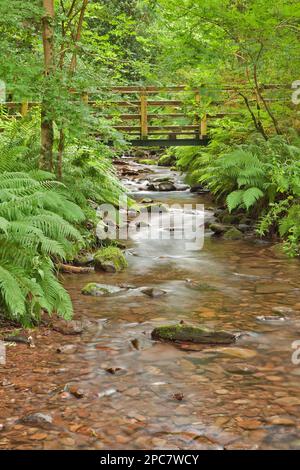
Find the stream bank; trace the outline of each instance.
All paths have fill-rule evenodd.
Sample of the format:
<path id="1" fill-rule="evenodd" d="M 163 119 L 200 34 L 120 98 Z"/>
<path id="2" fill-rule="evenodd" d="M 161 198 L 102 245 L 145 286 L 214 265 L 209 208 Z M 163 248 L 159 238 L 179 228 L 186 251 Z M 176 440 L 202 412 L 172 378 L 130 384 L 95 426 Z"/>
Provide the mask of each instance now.
<path id="1" fill-rule="evenodd" d="M 143 240 L 143 228 L 127 245 L 126 255 L 129 266 L 126 270 L 114 274 L 94 272 L 83 275 L 64 275 L 64 283 L 71 295 L 77 319 L 89 320 L 81 334 L 67 335 L 44 326 L 32 333 L 36 348 L 21 344 L 7 347 L 7 364 L 1 367 L 0 390 L 0 449 L 295 449 L 300 449 L 300 428 L 299 367 L 292 362 L 293 342 L 300 339 L 299 262 L 274 255 L 271 245 L 250 239 L 228 240 L 213 237 L 211 230 L 206 230 L 204 248 L 199 251 L 186 251 L 184 240 Z M 164 204 L 205 204 L 206 221 L 213 221 L 213 205 L 208 194 L 190 193 L 177 172 L 168 168 L 139 164 L 127 157 L 119 166 L 127 166 L 131 173 L 123 176 L 125 184 L 138 203 L 146 198 Z M 151 332 L 155 327 L 180 321 L 243 334 L 234 345 L 180 347 L 151 340 Z M 155 298 L 128 290 L 119 296 L 95 297 L 81 295 L 81 288 L 92 282 L 114 285 L 129 284 L 139 288 L 146 286 L 165 290 L 167 295 Z M 148 184 L 164 178 L 176 182 L 176 190 L 149 190 Z"/>

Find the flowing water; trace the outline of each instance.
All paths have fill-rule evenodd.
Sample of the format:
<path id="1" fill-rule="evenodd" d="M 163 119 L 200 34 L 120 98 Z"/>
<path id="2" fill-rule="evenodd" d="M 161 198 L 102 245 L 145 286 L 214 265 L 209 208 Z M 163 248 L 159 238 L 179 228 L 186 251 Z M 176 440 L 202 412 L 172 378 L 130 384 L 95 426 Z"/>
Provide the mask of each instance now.
<path id="1" fill-rule="evenodd" d="M 129 267 L 120 274 L 97 273 L 65 276 L 64 283 L 71 295 L 77 317 L 84 317 L 94 322 L 94 326 L 80 337 L 64 336 L 44 327 L 35 334 L 36 348 L 30 349 L 22 345 L 8 347 L 7 365 L 2 368 L 0 382 L 0 436 L 0 448 L 39 449 L 277 449 L 300 449 L 300 366 L 292 362 L 292 343 L 300 338 L 299 261 L 276 256 L 270 246 L 252 240 L 226 241 L 214 238 L 206 230 L 204 248 L 198 251 L 188 251 L 183 240 L 145 240 L 141 235 L 144 229 L 130 241 L 127 252 Z M 150 335 L 155 326 L 182 321 L 243 334 L 232 346 L 182 347 L 153 342 Z M 169 170 L 151 166 L 152 173 L 141 175 L 125 182 L 137 200 L 147 197 L 170 204 L 203 204 L 212 206 L 207 196 L 194 195 L 187 191 L 152 193 L 143 190 L 145 179 L 173 174 Z M 151 298 L 133 289 L 119 296 L 100 298 L 83 296 L 80 291 L 85 284 L 93 281 L 113 285 L 124 283 L 140 286 L 158 287 L 168 292 L 164 297 Z M 27 425 L 19 421 L 22 415 L 35 412 L 45 413 L 54 419 L 48 426 Z M 73 344 L 70 353 L 56 353 L 59 345 Z M 66 385 L 79 387 L 81 398 L 68 393 Z M 187 279 L 200 283 L 204 288 L 194 289 Z M 207 210 L 206 220 L 212 219 L 212 212 Z M 275 316 L 279 313 L 279 320 L 261 317 Z"/>

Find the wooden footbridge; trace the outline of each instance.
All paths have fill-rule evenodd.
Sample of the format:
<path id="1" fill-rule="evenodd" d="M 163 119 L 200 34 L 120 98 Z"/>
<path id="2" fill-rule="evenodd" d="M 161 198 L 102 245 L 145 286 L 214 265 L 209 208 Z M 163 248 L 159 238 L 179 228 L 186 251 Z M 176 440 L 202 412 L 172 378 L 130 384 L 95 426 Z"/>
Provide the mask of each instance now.
<path id="1" fill-rule="evenodd" d="M 148 86 L 144 87 L 136 86 L 120 86 L 107 89 L 100 88 L 86 92 L 80 95 L 81 101 L 92 108 L 93 115 L 109 120 L 113 127 L 123 135 L 132 145 L 141 147 L 152 146 L 166 147 L 171 146 L 203 146 L 209 143 L 210 129 L 217 125 L 216 120 L 226 116 L 233 118 L 241 114 L 241 105 L 245 106 L 242 92 L 229 86 L 220 87 L 203 85 L 201 87 L 192 89 L 184 86 L 172 86 L 166 87 Z M 29 102 L 25 101 L 21 103 L 11 102 L 1 103 L 11 111 L 25 116 L 31 107 L 38 106 L 40 102 Z M 265 96 L 265 101 L 288 101 L 290 96 L 278 96 L 278 92 L 291 87 L 283 85 L 266 85 L 262 87 L 264 92 L 272 91 L 272 97 Z M 78 93 L 72 92 L 72 99 L 78 100 Z M 250 94 L 248 105 L 255 100 Z M 101 139 L 101 133 L 96 133 L 97 137 Z M 277 95 L 273 97 L 276 90 Z M 247 93 L 249 97 L 249 87 Z"/>
<path id="2" fill-rule="evenodd" d="M 120 121 L 114 125 L 115 129 L 125 134 L 134 146 L 151 146 L 208 145 L 207 115 L 200 115 L 199 109 L 201 102 L 200 90 L 187 91 L 184 86 L 163 87 L 147 86 L 149 87 L 125 86 L 123 87 L 114 87 L 111 91 L 118 96 L 117 102 L 113 100 L 108 109 L 114 104 L 117 108 L 117 113 L 114 118 Z M 113 120 L 114 116 L 110 108 L 104 115 Z M 92 106 L 97 106 L 97 102 L 89 101 Z"/>

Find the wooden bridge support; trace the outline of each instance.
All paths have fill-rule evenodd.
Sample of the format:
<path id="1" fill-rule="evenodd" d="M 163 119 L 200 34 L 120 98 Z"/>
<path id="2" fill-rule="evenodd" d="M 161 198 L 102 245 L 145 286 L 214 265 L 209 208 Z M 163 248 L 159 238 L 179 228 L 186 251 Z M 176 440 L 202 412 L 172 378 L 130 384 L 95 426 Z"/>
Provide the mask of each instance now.
<path id="1" fill-rule="evenodd" d="M 28 101 L 23 101 L 21 104 L 21 108 L 20 112 L 23 118 L 24 117 L 28 114 L 29 109 L 29 105 Z"/>
<path id="2" fill-rule="evenodd" d="M 140 113 L 141 134 L 141 140 L 148 139 L 148 113 L 147 94 L 143 91 L 140 96 Z"/>

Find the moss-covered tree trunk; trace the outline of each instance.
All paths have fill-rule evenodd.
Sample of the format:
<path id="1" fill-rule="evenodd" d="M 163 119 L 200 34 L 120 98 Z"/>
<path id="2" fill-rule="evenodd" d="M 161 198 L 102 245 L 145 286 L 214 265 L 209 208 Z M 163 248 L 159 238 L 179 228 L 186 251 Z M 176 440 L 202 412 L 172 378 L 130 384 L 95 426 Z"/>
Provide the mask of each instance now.
<path id="1" fill-rule="evenodd" d="M 44 64 L 45 84 L 44 95 L 42 100 L 41 119 L 41 148 L 40 167 L 52 171 L 53 167 L 53 150 L 54 138 L 53 119 L 51 116 L 51 104 L 49 101 L 49 86 L 52 75 L 54 71 L 54 19 L 55 15 L 54 6 L 54 0 L 43 0 L 44 14 L 42 21 L 43 42 L 44 56 Z"/>

